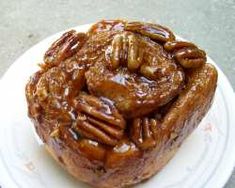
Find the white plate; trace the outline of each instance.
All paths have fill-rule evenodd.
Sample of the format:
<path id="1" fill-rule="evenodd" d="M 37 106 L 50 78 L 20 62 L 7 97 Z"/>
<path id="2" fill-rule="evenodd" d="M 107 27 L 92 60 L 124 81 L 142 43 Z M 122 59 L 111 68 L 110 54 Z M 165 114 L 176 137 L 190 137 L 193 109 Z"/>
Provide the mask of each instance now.
<path id="1" fill-rule="evenodd" d="M 24 93 L 24 87 L 30 75 L 38 69 L 37 64 L 42 61 L 43 54 L 50 44 L 62 34 L 60 32 L 44 40 L 30 49 L 19 58 L 8 70 L 1 81 L 0 104 L 0 185 L 4 188 L 26 188 L 30 187 L 39 188 L 53 187 L 60 188 L 71 188 L 88 187 L 77 181 L 69 175 L 45 152 L 43 146 L 38 144 L 31 129 L 32 124 L 27 117 L 27 111 Z M 218 86 L 215 97 L 214 103 L 209 113 L 203 120 L 200 125 L 184 143 L 176 155 L 162 171 L 148 181 L 136 187 L 149 188 L 157 187 L 160 188 L 221 188 L 225 184 L 231 173 L 235 163 L 235 149 L 234 145 L 235 141 L 235 100 L 233 91 L 227 79 L 220 69 L 217 67 L 219 74 Z M 89 25 L 85 25 L 74 28 L 80 31 L 86 31 Z M 209 57 L 208 62 L 215 64 Z"/>

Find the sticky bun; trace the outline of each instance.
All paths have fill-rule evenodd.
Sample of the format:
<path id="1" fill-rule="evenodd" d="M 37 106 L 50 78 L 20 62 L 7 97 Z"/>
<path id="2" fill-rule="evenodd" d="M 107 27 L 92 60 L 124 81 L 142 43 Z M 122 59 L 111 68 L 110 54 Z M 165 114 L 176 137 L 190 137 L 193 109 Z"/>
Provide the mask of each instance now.
<path id="1" fill-rule="evenodd" d="M 77 178 L 95 187 L 109 188 L 114 187 L 119 188 L 133 185 L 151 177 L 167 164 L 185 139 L 198 125 L 209 109 L 215 92 L 217 80 L 217 72 L 214 66 L 207 63 L 206 53 L 191 42 L 177 40 L 174 34 L 167 28 L 157 24 L 138 22 L 131 22 L 120 20 L 103 20 L 93 25 L 85 34 L 72 30 L 65 33 L 49 47 L 44 56 L 44 60 L 40 65 L 40 70 L 33 75 L 26 86 L 26 94 L 29 116 L 33 122 L 37 133 L 53 157 L 70 173 Z"/>

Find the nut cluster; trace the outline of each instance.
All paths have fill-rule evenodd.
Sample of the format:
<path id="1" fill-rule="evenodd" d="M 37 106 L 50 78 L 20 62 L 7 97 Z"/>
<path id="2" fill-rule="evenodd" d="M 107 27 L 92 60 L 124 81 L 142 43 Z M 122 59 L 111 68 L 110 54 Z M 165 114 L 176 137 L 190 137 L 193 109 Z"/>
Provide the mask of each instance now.
<path id="1" fill-rule="evenodd" d="M 168 29 L 159 25 L 137 22 L 128 22 L 125 26 L 125 32 L 115 36 L 112 42 L 112 49 L 110 57 L 111 61 L 111 68 L 116 69 L 122 64 L 126 63 L 129 70 L 134 71 L 138 69 L 141 65 L 140 71 L 143 75 L 149 78 L 154 78 L 154 69 L 156 68 L 145 65 L 141 66 L 146 60 L 152 58 L 146 58 L 146 49 L 143 48 L 143 45 L 139 45 L 145 42 L 138 34 L 149 38 L 159 43 L 162 43 L 165 50 L 172 53 L 177 62 L 184 68 L 196 68 L 202 66 L 206 61 L 206 53 L 195 45 L 193 43 L 175 40 L 174 34 Z"/>

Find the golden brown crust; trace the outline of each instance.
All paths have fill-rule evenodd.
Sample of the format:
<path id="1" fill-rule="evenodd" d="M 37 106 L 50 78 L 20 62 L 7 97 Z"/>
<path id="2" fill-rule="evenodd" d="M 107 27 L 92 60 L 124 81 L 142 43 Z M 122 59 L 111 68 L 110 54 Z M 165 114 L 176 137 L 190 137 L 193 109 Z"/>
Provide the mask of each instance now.
<path id="1" fill-rule="evenodd" d="M 172 157 L 187 136 L 195 129 L 207 112 L 212 102 L 216 87 L 217 79 L 217 72 L 214 66 L 206 63 L 206 54 L 194 44 L 188 42 L 176 41 L 173 33 L 168 29 L 160 25 L 137 22 L 129 22 L 118 20 L 102 21 L 92 26 L 88 33 L 78 33 L 71 31 L 65 34 L 53 44 L 46 53 L 41 70 L 33 75 L 26 87 L 26 94 L 28 105 L 28 113 L 33 122 L 37 132 L 54 158 L 75 177 L 96 187 L 125 187 L 142 181 L 152 176 L 164 166 Z"/>

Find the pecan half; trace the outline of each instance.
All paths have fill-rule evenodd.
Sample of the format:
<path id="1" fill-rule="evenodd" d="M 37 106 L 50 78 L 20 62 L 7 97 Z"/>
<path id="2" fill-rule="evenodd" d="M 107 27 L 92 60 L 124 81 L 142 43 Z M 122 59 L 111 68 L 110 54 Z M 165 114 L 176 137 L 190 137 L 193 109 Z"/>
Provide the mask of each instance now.
<path id="1" fill-rule="evenodd" d="M 78 114 L 76 124 L 74 128 L 82 135 L 86 137 L 100 142 L 109 145 L 115 145 L 122 137 L 124 133 L 125 125 L 125 121 L 114 106 L 110 103 L 90 95 L 84 94 L 86 93 L 81 93 L 74 101 L 74 107 L 78 110 Z"/>
<path id="2" fill-rule="evenodd" d="M 164 47 L 165 49 L 170 52 L 173 52 L 173 54 L 178 63 L 179 63 L 185 68 L 196 68 L 201 66 L 206 63 L 206 53 L 195 45 L 193 43 L 181 41 L 172 41 L 164 43 Z"/>
<path id="3" fill-rule="evenodd" d="M 157 24 L 144 23 L 140 22 L 128 22 L 125 26 L 125 30 L 134 32 L 139 33 L 152 39 L 159 42 L 173 41 L 175 38 L 174 34 L 169 30 L 169 29 Z"/>
<path id="4" fill-rule="evenodd" d="M 133 141 L 139 148 L 144 149 L 148 149 L 153 147 L 156 146 L 157 142 L 156 140 L 158 137 L 159 127 L 159 123 L 156 119 L 142 118 L 135 118 L 132 125 L 130 131 L 131 138 Z"/>
<path id="5" fill-rule="evenodd" d="M 189 42 L 183 41 L 168 41 L 170 42 L 166 42 L 164 45 L 164 49 L 165 49 L 170 52 L 184 48 L 189 47 L 193 47 L 197 48 L 198 47 L 194 44 Z"/>
<path id="6" fill-rule="evenodd" d="M 118 68 L 121 65 L 119 64 L 123 64 L 127 63 L 127 66 L 129 70 L 137 70 L 141 64 L 143 56 L 143 53 L 141 53 L 141 49 L 139 48 L 137 36 L 134 36 L 136 35 L 130 33 L 124 32 L 125 33 L 115 35 L 111 45 L 111 52 L 110 56 L 111 64 L 111 68 L 114 69 Z"/>
<path id="7" fill-rule="evenodd" d="M 44 56 L 44 64 L 41 65 L 42 68 L 46 68 L 48 65 L 50 69 L 50 67 L 58 65 L 60 62 L 75 54 L 82 46 L 85 42 L 87 38 L 86 34 L 84 33 L 76 33 L 75 29 L 65 33 L 57 40 L 51 46 L 46 52 Z"/>
<path id="8" fill-rule="evenodd" d="M 185 68 L 196 68 L 201 66 L 206 63 L 206 55 L 204 51 L 197 48 L 185 48 L 187 49 L 182 49 L 176 52 L 175 55 L 176 60 Z"/>

